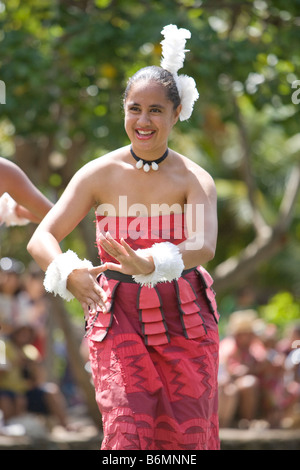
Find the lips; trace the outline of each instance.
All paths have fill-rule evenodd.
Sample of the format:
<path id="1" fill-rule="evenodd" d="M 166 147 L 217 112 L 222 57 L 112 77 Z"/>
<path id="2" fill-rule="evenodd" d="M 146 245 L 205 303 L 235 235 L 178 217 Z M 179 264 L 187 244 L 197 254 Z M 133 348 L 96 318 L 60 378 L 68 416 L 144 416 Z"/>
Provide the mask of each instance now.
<path id="1" fill-rule="evenodd" d="M 135 131 L 136 135 L 139 140 L 147 140 L 151 139 L 155 132 L 154 130 L 136 129 Z"/>

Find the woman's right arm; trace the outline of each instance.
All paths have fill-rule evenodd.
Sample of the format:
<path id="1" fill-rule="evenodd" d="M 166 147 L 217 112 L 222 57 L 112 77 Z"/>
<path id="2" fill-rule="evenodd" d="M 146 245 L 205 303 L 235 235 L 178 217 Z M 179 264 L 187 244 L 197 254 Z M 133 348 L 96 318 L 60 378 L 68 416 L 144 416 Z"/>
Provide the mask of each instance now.
<path id="1" fill-rule="evenodd" d="M 45 217 L 34 233 L 28 244 L 27 248 L 29 252 L 41 268 L 45 271 L 58 255 L 62 254 L 60 244 L 65 237 L 74 230 L 74 229 L 96 203 L 94 189 L 96 185 L 95 172 L 92 165 L 88 164 L 76 173 L 72 179 L 59 200 Z M 88 306 L 95 307 L 99 305 L 104 308 L 103 292 L 96 280 L 97 275 L 104 270 L 103 267 L 90 268 L 74 269 L 67 278 L 67 288 L 80 302 L 86 314 L 88 313 Z"/>
<path id="2" fill-rule="evenodd" d="M 72 179 L 59 200 L 48 213 L 37 228 L 28 244 L 28 250 L 44 272 L 57 255 L 62 253 L 60 246 L 61 241 L 74 229 L 90 210 L 93 204 L 92 196 L 87 189 L 88 187 L 84 181 L 84 174 L 79 171 Z"/>

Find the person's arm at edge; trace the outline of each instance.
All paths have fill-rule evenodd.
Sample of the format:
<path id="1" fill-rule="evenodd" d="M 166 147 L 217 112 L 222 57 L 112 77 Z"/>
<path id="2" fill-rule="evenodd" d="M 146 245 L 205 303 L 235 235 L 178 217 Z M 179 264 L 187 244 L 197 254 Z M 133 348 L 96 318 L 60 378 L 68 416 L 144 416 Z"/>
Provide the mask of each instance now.
<path id="1" fill-rule="evenodd" d="M 15 211 L 17 216 L 21 218 L 26 218 L 31 221 L 37 223 L 41 221 L 54 204 L 46 198 L 34 185 L 23 171 L 15 164 L 0 157 L 1 180 L 0 183 L 0 196 L 6 192 L 13 198 L 17 205 Z"/>

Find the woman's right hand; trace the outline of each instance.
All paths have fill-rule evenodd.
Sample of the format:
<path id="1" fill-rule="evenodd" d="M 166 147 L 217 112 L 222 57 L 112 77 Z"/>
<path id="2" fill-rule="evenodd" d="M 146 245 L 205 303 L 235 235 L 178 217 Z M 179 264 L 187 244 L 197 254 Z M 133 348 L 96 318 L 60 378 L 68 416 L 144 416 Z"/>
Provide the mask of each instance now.
<path id="1" fill-rule="evenodd" d="M 104 314 L 108 311 L 106 304 L 107 298 L 105 293 L 97 281 L 97 276 L 107 268 L 104 266 L 98 266 L 98 267 L 78 269 L 73 270 L 69 275 L 67 281 L 67 288 L 80 303 L 83 309 L 85 317 L 86 319 L 88 316 L 90 311 L 95 311 L 100 308 Z"/>

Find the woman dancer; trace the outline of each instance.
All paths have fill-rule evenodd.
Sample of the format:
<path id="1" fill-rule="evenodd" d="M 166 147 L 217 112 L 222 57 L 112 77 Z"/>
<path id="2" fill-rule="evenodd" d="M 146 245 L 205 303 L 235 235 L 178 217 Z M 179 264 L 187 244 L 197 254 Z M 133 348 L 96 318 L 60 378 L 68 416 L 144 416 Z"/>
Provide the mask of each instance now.
<path id="1" fill-rule="evenodd" d="M 190 37 L 189 31 L 170 25 L 163 29 L 163 59 L 160 67 L 148 67 L 139 71 L 129 80 L 124 97 L 125 126 L 131 145 L 117 150 L 89 163 L 76 173 L 61 198 L 37 229 L 28 246 L 29 251 L 46 273 L 44 284 L 47 290 L 68 300 L 76 297 L 82 305 L 87 321 L 87 331 L 96 397 L 102 415 L 104 434 L 102 445 L 103 450 L 219 449 L 217 409 L 218 318 L 211 278 L 202 266 L 214 256 L 217 235 L 216 194 L 214 183 L 205 170 L 168 147 L 168 138 L 174 123 L 189 118 L 198 95 L 193 78 L 177 74 L 184 61 L 186 39 Z M 97 242 L 102 265 L 94 268 L 88 260 L 81 260 L 71 251 L 62 254 L 59 243 L 69 234 L 93 206 L 96 210 Z"/>
<path id="2" fill-rule="evenodd" d="M 23 225 L 31 221 L 35 223 L 40 222 L 53 205 L 32 183 L 27 176 L 17 165 L 12 162 L 0 157 L 0 224 L 4 222 L 7 226 L 18 225 Z"/>

